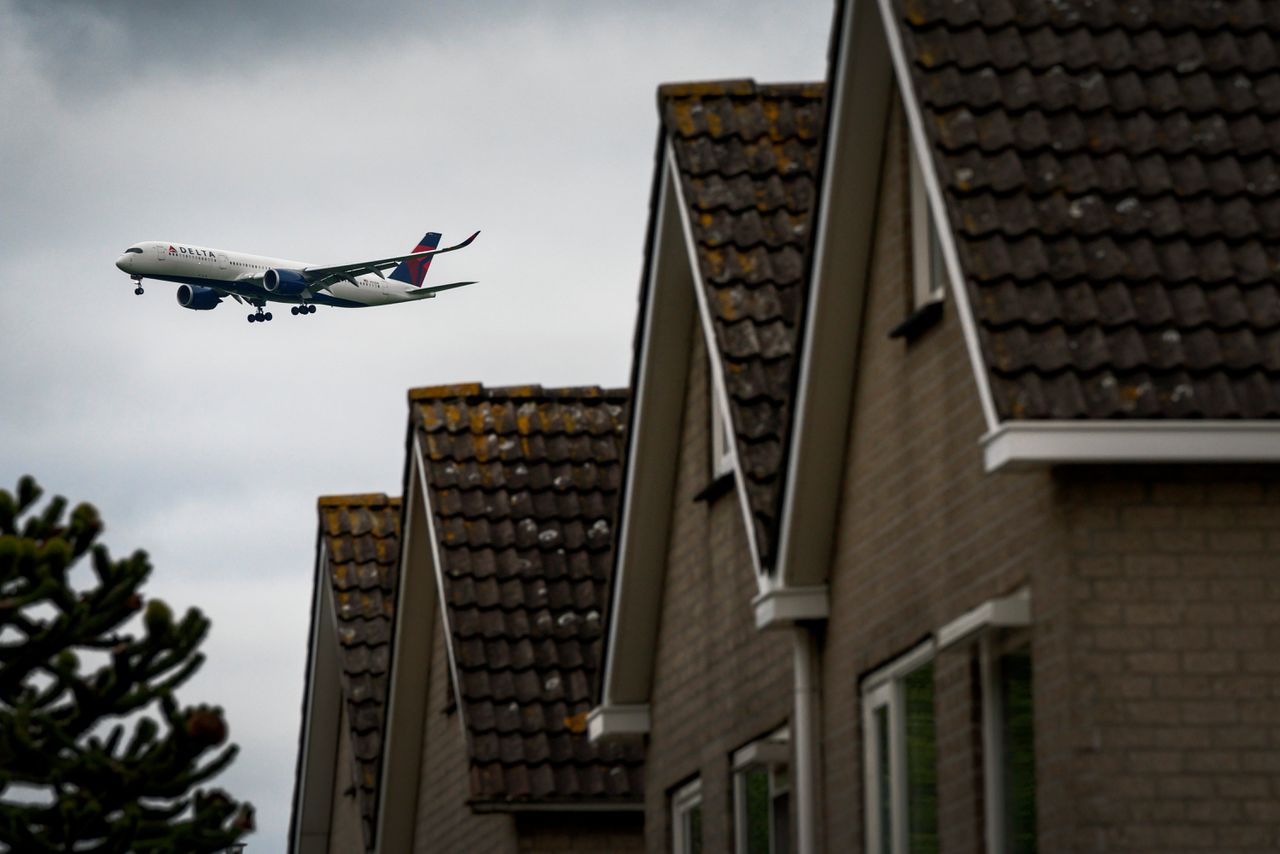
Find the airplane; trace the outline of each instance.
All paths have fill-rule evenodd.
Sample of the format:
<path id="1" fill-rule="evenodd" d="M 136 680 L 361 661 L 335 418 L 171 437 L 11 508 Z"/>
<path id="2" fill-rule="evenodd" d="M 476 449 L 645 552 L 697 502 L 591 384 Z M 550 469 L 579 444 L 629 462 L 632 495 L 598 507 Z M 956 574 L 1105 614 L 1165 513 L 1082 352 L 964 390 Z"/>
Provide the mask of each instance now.
<path id="1" fill-rule="evenodd" d="M 422 287 L 433 256 L 465 248 L 478 236 L 479 230 L 457 245 L 437 249 L 442 234 L 429 231 L 410 253 L 376 260 L 333 265 L 318 265 L 164 241 L 148 241 L 129 246 L 116 262 L 117 267 L 131 276 L 137 296 L 144 294 L 143 279 L 178 282 L 177 301 L 181 307 L 197 311 L 215 309 L 227 296 L 258 309 L 247 316 L 250 323 L 271 321 L 273 313 L 264 310 L 269 302 L 292 304 L 292 315 L 314 314 L 317 305 L 353 308 L 413 301 L 435 297 L 439 292 L 476 283 L 464 281 L 429 287 Z M 384 276 L 382 270 L 395 267 L 390 276 Z"/>

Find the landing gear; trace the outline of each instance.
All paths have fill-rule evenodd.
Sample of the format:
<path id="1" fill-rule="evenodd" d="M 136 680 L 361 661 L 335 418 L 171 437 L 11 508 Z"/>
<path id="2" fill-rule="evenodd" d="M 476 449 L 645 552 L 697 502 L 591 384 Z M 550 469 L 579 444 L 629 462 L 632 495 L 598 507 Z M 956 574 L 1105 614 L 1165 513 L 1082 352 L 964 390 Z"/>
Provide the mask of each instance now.
<path id="1" fill-rule="evenodd" d="M 134 291 L 135 295 L 141 295 L 145 292 L 142 286 L 142 276 L 131 276 L 131 278 L 135 284 L 135 289 Z"/>
<path id="2" fill-rule="evenodd" d="M 291 307 L 291 314 L 296 315 L 315 313 L 317 307 L 313 304 L 303 304 L 301 305 Z"/>
<path id="3" fill-rule="evenodd" d="M 264 322 L 272 320 L 272 316 L 271 312 L 265 312 L 264 314 L 262 307 L 260 306 L 255 314 L 251 314 L 246 317 L 249 323 L 258 322 Z"/>

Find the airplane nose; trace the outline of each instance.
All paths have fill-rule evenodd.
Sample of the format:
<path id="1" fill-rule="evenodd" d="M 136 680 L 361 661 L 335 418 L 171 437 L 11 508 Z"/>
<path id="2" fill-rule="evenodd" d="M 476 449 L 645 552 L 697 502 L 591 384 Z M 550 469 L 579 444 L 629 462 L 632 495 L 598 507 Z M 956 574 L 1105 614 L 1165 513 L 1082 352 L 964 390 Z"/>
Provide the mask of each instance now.
<path id="1" fill-rule="evenodd" d="M 128 272 L 129 256 L 128 254 L 124 254 L 119 257 L 115 263 L 115 266 L 122 271 Z"/>

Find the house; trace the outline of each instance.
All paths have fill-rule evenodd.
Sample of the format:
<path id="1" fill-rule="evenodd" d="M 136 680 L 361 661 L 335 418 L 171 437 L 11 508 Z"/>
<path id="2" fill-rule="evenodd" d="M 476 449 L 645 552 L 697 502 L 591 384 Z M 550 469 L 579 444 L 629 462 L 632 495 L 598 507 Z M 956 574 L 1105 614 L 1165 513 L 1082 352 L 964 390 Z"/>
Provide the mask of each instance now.
<path id="1" fill-rule="evenodd" d="M 387 694 L 387 679 L 400 549 L 401 500 L 381 494 L 322 496 L 318 502 L 319 524 L 299 757 L 290 840 L 292 852 L 371 851 L 377 810 Z"/>
<path id="2" fill-rule="evenodd" d="M 627 851 L 642 847 L 643 746 L 637 743 L 591 745 L 584 721 L 594 699 L 612 566 L 610 558 L 628 393 L 591 388 L 489 388 L 474 384 L 410 390 L 404 500 L 370 496 L 322 499 L 317 588 L 292 851 Z M 358 644 L 378 643 L 367 655 Z"/>
<path id="3" fill-rule="evenodd" d="M 636 399 L 631 415 L 603 700 L 589 720 L 594 737 L 646 737 L 646 837 L 649 850 L 663 850 L 676 835 L 676 849 L 699 836 L 706 851 L 731 849 L 735 771 L 753 771 L 756 760 L 787 754 L 792 703 L 792 652 L 776 635 L 757 632 L 750 604 L 777 550 L 777 522 L 782 510 L 783 452 L 788 442 L 808 277 L 806 265 L 825 107 L 823 85 L 758 86 L 749 80 L 662 87 L 658 94 L 662 119 L 633 378 Z M 784 823 L 789 795 L 780 772 L 765 787 Z"/>
<path id="4" fill-rule="evenodd" d="M 645 833 L 649 851 L 1271 850 L 1280 836 L 1274 784 L 1280 749 L 1280 291 L 1277 3 L 1193 4 L 852 0 L 838 4 L 828 87 L 772 87 L 737 81 L 662 88 L 661 122 L 600 704 L 588 716 L 593 740 L 646 740 Z"/>

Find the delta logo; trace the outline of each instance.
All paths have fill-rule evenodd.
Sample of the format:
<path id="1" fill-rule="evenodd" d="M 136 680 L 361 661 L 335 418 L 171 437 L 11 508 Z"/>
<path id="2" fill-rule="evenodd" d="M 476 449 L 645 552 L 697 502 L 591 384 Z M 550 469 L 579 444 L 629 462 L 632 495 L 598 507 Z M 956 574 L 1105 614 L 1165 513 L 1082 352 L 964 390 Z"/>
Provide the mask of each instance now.
<path id="1" fill-rule="evenodd" d="M 180 255 L 205 258 L 212 258 L 214 254 L 206 250 L 184 247 L 175 248 L 175 245 L 169 245 L 168 252 L 169 255 Z"/>

